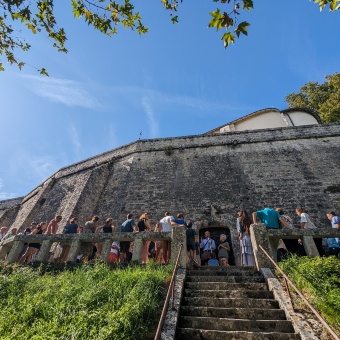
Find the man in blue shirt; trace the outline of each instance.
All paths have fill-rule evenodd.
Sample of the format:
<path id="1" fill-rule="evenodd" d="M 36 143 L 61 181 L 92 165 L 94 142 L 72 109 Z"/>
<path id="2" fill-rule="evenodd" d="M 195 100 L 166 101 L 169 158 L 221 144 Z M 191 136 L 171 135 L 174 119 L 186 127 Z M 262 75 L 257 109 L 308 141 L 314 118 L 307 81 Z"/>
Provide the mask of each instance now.
<path id="1" fill-rule="evenodd" d="M 327 241 L 329 247 L 330 253 L 332 256 L 331 252 L 333 252 L 333 247 L 335 253 L 339 253 L 340 243 L 340 239 L 338 238 L 328 238 Z M 338 216 L 336 216 L 335 212 L 331 211 L 326 214 L 327 218 L 331 221 L 332 228 L 337 229 L 339 229 L 340 227 L 340 217 Z"/>
<path id="2" fill-rule="evenodd" d="M 264 223 L 266 225 L 267 229 L 279 229 L 279 221 L 285 226 L 288 228 L 288 225 L 284 218 L 274 209 L 272 208 L 265 208 L 265 209 L 254 212 L 252 214 L 254 224 L 258 223 L 257 222 L 257 218 L 259 218 L 263 224 Z"/>
<path id="3" fill-rule="evenodd" d="M 139 230 L 133 218 L 133 214 L 129 213 L 127 216 L 127 220 L 122 224 L 121 228 L 121 232 L 138 232 Z M 130 245 L 131 241 L 121 241 L 120 244 L 120 262 L 123 262 L 124 260 L 128 260 L 129 256 L 127 256 L 129 252 Z"/>

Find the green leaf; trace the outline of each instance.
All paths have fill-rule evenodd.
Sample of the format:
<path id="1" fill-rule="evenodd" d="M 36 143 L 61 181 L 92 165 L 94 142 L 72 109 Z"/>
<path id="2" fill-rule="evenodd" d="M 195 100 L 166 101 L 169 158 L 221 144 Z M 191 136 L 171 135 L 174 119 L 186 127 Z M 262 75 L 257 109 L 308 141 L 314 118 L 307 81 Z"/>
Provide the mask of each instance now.
<path id="1" fill-rule="evenodd" d="M 174 16 L 171 20 L 173 24 L 179 23 L 178 22 L 178 16 Z"/>
<path id="2" fill-rule="evenodd" d="M 252 10 L 254 6 L 253 5 L 253 1 L 251 0 L 243 0 L 243 9 Z"/>
<path id="3" fill-rule="evenodd" d="M 245 35 L 248 35 L 247 28 L 247 26 L 251 26 L 250 25 L 249 23 L 244 21 L 239 24 L 235 30 L 235 32 L 238 38 L 239 38 L 239 37 L 241 33 Z"/>
<path id="4" fill-rule="evenodd" d="M 43 69 L 39 70 L 40 74 L 43 75 L 49 76 L 49 74 L 47 72 L 45 68 L 41 68 Z"/>
<path id="5" fill-rule="evenodd" d="M 224 41 L 224 46 L 225 48 L 229 46 L 230 43 L 234 44 L 235 40 L 235 37 L 233 33 L 229 32 L 228 32 L 224 34 L 221 39 L 222 40 Z"/>
<path id="6" fill-rule="evenodd" d="M 30 23 L 26 23 L 26 25 L 35 35 L 37 31 L 36 32 L 36 27 Z"/>

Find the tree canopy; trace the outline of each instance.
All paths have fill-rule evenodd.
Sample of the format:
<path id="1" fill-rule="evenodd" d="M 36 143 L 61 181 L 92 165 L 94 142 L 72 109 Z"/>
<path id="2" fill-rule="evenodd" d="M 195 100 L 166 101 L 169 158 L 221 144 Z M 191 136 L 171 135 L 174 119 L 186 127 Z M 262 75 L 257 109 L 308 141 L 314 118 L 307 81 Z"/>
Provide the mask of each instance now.
<path id="1" fill-rule="evenodd" d="M 68 53 L 65 45 L 67 38 L 65 30 L 58 26 L 54 8 L 56 1 L 52 0 L 0 0 L 0 71 L 5 70 L 2 61 L 3 57 L 11 64 L 15 64 L 21 69 L 26 63 L 17 57 L 16 50 L 28 51 L 31 46 L 12 26 L 17 22 L 24 26 L 34 34 L 40 33 L 45 34 L 52 40 L 54 46 L 58 51 Z M 75 17 L 84 19 L 87 24 L 92 26 L 104 34 L 110 36 L 117 33 L 119 25 L 136 31 L 140 34 L 145 34 L 149 29 L 143 24 L 141 14 L 135 9 L 134 0 L 71 0 L 71 9 Z M 246 21 L 240 21 L 242 11 L 254 9 L 254 0 L 209 0 L 219 3 L 217 10 L 210 13 L 211 19 L 208 26 L 217 30 L 223 29 L 224 33 L 221 37 L 225 47 L 235 43 L 236 38 L 249 33 L 247 29 L 250 24 Z M 175 15 L 180 4 L 184 0 L 160 0 L 165 9 L 171 11 L 171 19 L 172 23 L 178 23 L 178 16 Z M 313 0 L 321 10 L 328 6 L 331 12 L 340 9 L 340 0 Z M 39 73 L 47 74 L 46 70 L 42 68 Z"/>
<path id="2" fill-rule="evenodd" d="M 327 81 L 321 84 L 317 82 L 309 82 L 301 87 L 299 93 L 291 93 L 285 98 L 290 108 L 309 108 L 314 110 L 319 113 L 322 122 L 325 123 L 340 122 L 340 73 L 335 73 L 335 74 L 326 76 Z"/>

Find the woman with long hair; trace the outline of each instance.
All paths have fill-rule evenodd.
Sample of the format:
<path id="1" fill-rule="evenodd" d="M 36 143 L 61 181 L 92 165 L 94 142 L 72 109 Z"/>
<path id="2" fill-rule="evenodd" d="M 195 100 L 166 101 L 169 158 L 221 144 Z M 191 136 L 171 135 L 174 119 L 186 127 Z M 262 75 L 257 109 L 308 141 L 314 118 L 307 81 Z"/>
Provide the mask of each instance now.
<path id="1" fill-rule="evenodd" d="M 19 261 L 19 263 L 29 263 L 32 261 L 32 257 L 37 254 L 41 246 L 41 243 L 29 243 L 26 251 L 22 256 Z M 31 235 L 36 235 L 43 234 L 43 231 L 47 228 L 47 224 L 46 222 L 42 222 L 37 225 L 37 226 L 31 233 Z"/>
<path id="2" fill-rule="evenodd" d="M 243 210 L 239 210 L 237 214 L 238 218 L 237 219 L 237 227 L 242 253 L 242 265 L 245 266 L 255 266 L 255 260 L 251 241 L 250 234 L 250 226 L 252 223 L 252 221 L 247 212 Z"/>
<path id="3" fill-rule="evenodd" d="M 147 232 L 151 230 L 150 220 L 148 214 L 149 213 L 144 213 L 139 217 L 138 224 L 138 228 L 140 232 Z M 143 241 L 143 244 L 141 258 L 141 263 L 148 263 L 149 261 L 149 253 L 148 248 L 149 250 L 150 241 Z"/>

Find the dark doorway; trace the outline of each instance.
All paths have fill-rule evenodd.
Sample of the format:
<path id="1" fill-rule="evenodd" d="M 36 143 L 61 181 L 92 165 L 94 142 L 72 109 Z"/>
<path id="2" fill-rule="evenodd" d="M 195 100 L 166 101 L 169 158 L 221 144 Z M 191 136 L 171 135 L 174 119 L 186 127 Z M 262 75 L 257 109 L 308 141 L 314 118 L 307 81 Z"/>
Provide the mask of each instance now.
<path id="1" fill-rule="evenodd" d="M 227 242 L 229 243 L 230 247 L 229 260 L 229 264 L 231 265 L 235 265 L 235 260 L 232 247 L 230 232 L 229 228 L 225 227 L 207 227 L 209 228 L 204 228 L 200 229 L 199 234 L 199 242 L 201 242 L 204 238 L 204 234 L 207 230 L 208 231 L 210 232 L 210 236 L 215 242 L 217 248 L 220 242 L 219 239 L 221 234 L 225 234 L 227 238 Z M 217 252 L 216 250 L 216 254 L 217 256 Z"/>

